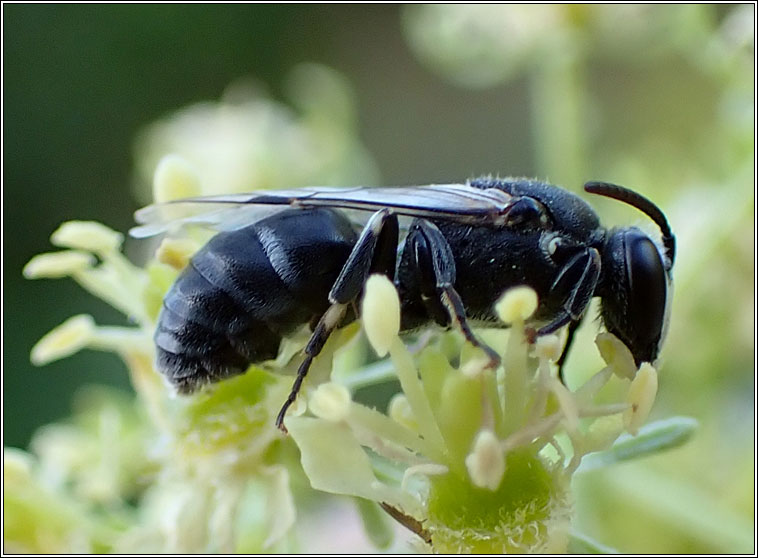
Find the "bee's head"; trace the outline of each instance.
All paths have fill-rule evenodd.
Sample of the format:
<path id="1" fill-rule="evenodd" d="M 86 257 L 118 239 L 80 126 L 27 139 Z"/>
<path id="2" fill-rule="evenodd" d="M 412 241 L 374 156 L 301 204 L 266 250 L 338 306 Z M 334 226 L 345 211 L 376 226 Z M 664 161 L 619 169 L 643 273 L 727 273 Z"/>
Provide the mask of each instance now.
<path id="1" fill-rule="evenodd" d="M 662 235 L 662 247 L 658 246 L 649 236 L 636 227 L 613 229 L 607 235 L 603 251 L 601 287 L 603 296 L 601 314 L 606 328 L 629 348 L 638 366 L 643 362 L 655 362 L 667 330 L 671 291 L 671 274 L 675 253 L 675 240 L 664 215 L 653 203 L 638 194 L 619 186 L 595 182 L 584 185 L 586 191 L 624 201 L 646 213 L 660 228 Z"/>

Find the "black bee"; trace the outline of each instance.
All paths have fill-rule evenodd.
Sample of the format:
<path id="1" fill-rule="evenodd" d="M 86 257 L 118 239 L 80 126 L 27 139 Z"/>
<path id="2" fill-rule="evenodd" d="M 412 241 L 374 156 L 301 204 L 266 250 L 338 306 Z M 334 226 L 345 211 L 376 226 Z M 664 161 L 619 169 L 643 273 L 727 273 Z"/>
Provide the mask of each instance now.
<path id="1" fill-rule="evenodd" d="M 157 234 L 178 223 L 205 223 L 221 230 L 194 257 L 166 295 L 156 328 L 157 367 L 181 393 L 190 393 L 202 385 L 245 372 L 250 364 L 276 358 L 282 338 L 308 322 L 313 331 L 289 396 L 276 421 L 281 429 L 286 410 L 295 400 L 313 359 L 319 354 L 331 332 L 357 318 L 356 303 L 370 274 L 383 273 L 395 282 L 401 302 L 401 330 L 408 331 L 432 322 L 461 330 L 468 341 L 484 350 L 495 364 L 498 354 L 475 338 L 468 323 L 498 324 L 492 305 L 509 286 L 528 285 L 538 293 L 539 305 L 532 319 L 532 333 L 539 337 L 569 325 L 567 342 L 558 363 L 561 370 L 575 332 L 593 296 L 600 297 L 604 326 L 628 346 L 637 364 L 657 359 L 666 328 L 675 239 L 664 215 L 651 201 L 621 186 L 598 182 L 587 183 L 584 190 L 624 202 L 644 212 L 661 229 L 660 245 L 636 227 L 604 229 L 590 206 L 577 196 L 561 188 L 534 180 L 481 178 L 460 184 L 391 188 L 319 188 L 203 197 L 150 206 L 139 211 L 134 236 Z M 202 210 L 198 215 L 178 216 L 174 212 L 193 206 Z M 371 215 L 362 230 L 356 225 L 355 214 Z M 411 218 L 402 234 L 398 216 Z"/>

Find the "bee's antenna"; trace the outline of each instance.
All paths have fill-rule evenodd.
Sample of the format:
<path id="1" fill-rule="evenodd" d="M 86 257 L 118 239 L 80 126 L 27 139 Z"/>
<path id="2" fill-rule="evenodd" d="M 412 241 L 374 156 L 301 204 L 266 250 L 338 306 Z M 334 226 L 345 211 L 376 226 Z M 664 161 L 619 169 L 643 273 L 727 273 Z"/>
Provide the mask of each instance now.
<path id="1" fill-rule="evenodd" d="M 643 196 L 631 190 L 621 186 L 604 182 L 591 181 L 586 183 L 584 186 L 585 191 L 611 198 L 621 201 L 638 209 L 644 213 L 653 220 L 660 229 L 662 234 L 662 241 L 671 264 L 673 266 L 675 255 L 675 238 L 664 214 L 655 204 Z"/>

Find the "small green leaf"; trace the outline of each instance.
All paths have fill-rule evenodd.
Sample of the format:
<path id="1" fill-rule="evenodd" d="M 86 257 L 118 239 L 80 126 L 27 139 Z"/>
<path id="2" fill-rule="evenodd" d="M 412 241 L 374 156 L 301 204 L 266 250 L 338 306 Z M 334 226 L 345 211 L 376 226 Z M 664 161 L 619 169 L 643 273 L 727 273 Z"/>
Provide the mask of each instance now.
<path id="1" fill-rule="evenodd" d="M 290 434 L 296 442 L 301 452 L 301 462 L 313 488 L 330 493 L 356 496 L 376 501 L 398 502 L 397 492 L 382 484 L 375 477 L 368 457 L 345 424 L 306 417 L 288 417 L 286 424 Z"/>
<path id="2" fill-rule="evenodd" d="M 601 468 L 616 463 L 650 455 L 662 451 L 680 446 L 689 440 L 694 433 L 698 423 L 695 419 L 687 417 L 673 417 L 649 424 L 642 428 L 636 436 L 623 435 L 614 443 L 610 449 L 590 454 L 584 458 L 577 472 L 583 473 Z"/>

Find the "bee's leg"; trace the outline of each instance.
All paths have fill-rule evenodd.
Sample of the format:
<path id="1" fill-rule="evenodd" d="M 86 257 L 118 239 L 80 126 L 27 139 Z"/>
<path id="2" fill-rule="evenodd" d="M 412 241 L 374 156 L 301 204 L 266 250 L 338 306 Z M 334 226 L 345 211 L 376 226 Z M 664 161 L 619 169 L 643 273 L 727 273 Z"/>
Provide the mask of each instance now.
<path id="1" fill-rule="evenodd" d="M 578 320 L 573 320 L 569 322 L 566 341 L 560 356 L 556 362 L 558 369 L 558 376 L 561 382 L 565 385 L 563 370 L 563 368 L 573 342 L 576 331 L 581 324 L 586 315 L 586 311 Z"/>
<path id="2" fill-rule="evenodd" d="M 331 305 L 319 320 L 305 348 L 305 358 L 299 367 L 290 393 L 279 413 L 276 420 L 277 427 L 286 432 L 283 422 L 288 409 L 295 401 L 314 358 L 320 353 L 332 332 L 340 325 L 348 307 L 356 301 L 370 273 L 381 273 L 386 275 L 392 280 L 394 276 L 399 233 L 398 218 L 387 209 L 383 209 L 374 214 L 367 223 L 330 291 L 329 298 Z"/>
<path id="3" fill-rule="evenodd" d="M 390 280 L 394 279 L 399 233 L 398 217 L 386 208 L 375 213 L 368 221 L 333 286 L 329 294 L 329 302 L 334 303 L 348 303 L 357 299 L 369 275 L 373 273 L 380 273 L 386 275 Z"/>
<path id="4" fill-rule="evenodd" d="M 313 332 L 304 350 L 305 357 L 298 369 L 296 377 L 288 397 L 280 410 L 276 420 L 276 425 L 281 431 L 287 432 L 286 428 L 283 423 L 286 413 L 289 408 L 295 401 L 310 367 L 315 357 L 320 353 L 324 346 L 330 335 L 342 320 L 345 314 L 347 305 L 343 304 L 332 304 L 320 319 Z"/>
<path id="5" fill-rule="evenodd" d="M 500 358 L 496 351 L 476 338 L 468 325 L 463 302 L 454 287 L 456 272 L 455 262 L 448 242 L 436 226 L 431 222 L 424 220 L 417 220 L 409 232 L 405 250 L 411 250 L 414 265 L 418 273 L 422 300 L 429 316 L 439 324 L 445 326 L 453 325 L 462 332 L 466 340 L 486 353 L 492 366 L 499 365 Z"/>
<path id="6" fill-rule="evenodd" d="M 440 288 L 440 300 L 448 313 L 452 322 L 463 334 L 466 340 L 471 344 L 485 352 L 490 361 L 489 366 L 494 368 L 500 364 L 500 356 L 496 351 L 486 344 L 478 340 L 474 335 L 469 325 L 465 315 L 465 308 L 459 295 L 452 285 L 446 285 Z"/>
<path id="7" fill-rule="evenodd" d="M 546 335 L 554 332 L 568 324 L 569 328 L 567 340 L 561 355 L 557 362 L 559 369 L 559 377 L 563 383 L 563 367 L 576 331 L 584 316 L 587 307 L 595 291 L 599 279 L 601 267 L 600 256 L 597 250 L 593 248 L 583 250 L 570 259 L 559 273 L 551 288 L 550 294 L 556 298 L 564 300 L 561 311 L 552 321 L 535 332 L 535 336 Z"/>

